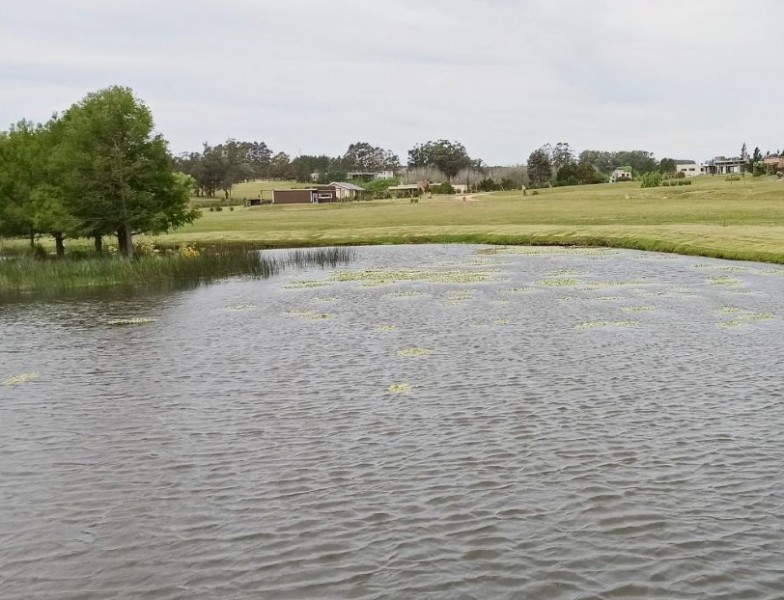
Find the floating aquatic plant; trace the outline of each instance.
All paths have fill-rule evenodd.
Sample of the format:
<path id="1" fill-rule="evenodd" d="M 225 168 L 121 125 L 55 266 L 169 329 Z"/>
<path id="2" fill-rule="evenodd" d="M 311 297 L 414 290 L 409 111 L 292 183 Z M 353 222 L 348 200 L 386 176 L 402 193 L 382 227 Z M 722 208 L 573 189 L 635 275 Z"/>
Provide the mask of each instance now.
<path id="1" fill-rule="evenodd" d="M 520 287 L 508 288 L 501 291 L 501 293 L 508 294 L 522 294 L 533 293 L 536 289 L 530 286 L 525 287 Z"/>
<path id="2" fill-rule="evenodd" d="M 557 278 L 553 279 L 546 279 L 536 282 L 537 285 L 548 287 L 569 287 L 577 285 L 578 283 L 577 279 L 565 278 Z"/>
<path id="3" fill-rule="evenodd" d="M 325 313 L 319 313 L 309 310 L 295 310 L 289 312 L 290 315 L 299 317 L 304 319 L 313 320 L 324 320 L 332 318 L 331 314 Z"/>
<path id="4" fill-rule="evenodd" d="M 637 313 L 653 311 L 654 307 L 643 305 L 644 306 L 638 306 L 624 307 L 621 309 L 625 312 Z"/>
<path id="5" fill-rule="evenodd" d="M 604 256 L 616 253 L 612 250 L 604 248 L 574 247 L 552 246 L 501 246 L 499 247 L 483 248 L 477 251 L 477 254 L 484 255 L 501 255 L 506 254 L 536 256 L 592 256 Z"/>
<path id="6" fill-rule="evenodd" d="M 639 321 L 626 320 L 628 321 L 617 321 L 613 322 L 609 321 L 599 321 L 587 322 L 576 326 L 576 329 L 588 329 L 610 327 L 635 327 L 639 325 Z"/>
<path id="7" fill-rule="evenodd" d="M 397 356 L 408 357 L 414 357 L 427 355 L 432 354 L 433 351 L 429 349 L 417 347 L 409 348 L 397 351 Z"/>
<path id="8" fill-rule="evenodd" d="M 10 376 L 0 380 L 0 384 L 7 386 L 12 386 L 19 385 L 30 382 L 38 378 L 38 374 L 34 372 L 29 373 L 25 373 L 14 376 Z"/>
<path id="9" fill-rule="evenodd" d="M 406 383 L 397 383 L 389 386 L 388 391 L 395 394 L 408 394 L 412 391 L 412 387 Z"/>
<path id="10" fill-rule="evenodd" d="M 322 287 L 327 285 L 327 283 L 323 281 L 317 280 L 302 280 L 290 282 L 283 287 L 289 289 L 310 289 Z"/>
<path id="11" fill-rule="evenodd" d="M 706 283 L 712 285 L 728 287 L 737 287 L 741 285 L 741 282 L 737 278 L 730 276 L 712 276 L 705 279 Z"/>
<path id="12" fill-rule="evenodd" d="M 423 293 L 419 291 L 400 291 L 396 292 L 392 292 L 387 294 L 386 295 L 392 298 L 401 299 L 409 299 L 421 297 Z"/>
<path id="13" fill-rule="evenodd" d="M 312 299 L 311 300 L 312 303 L 330 303 L 337 302 L 338 298 L 337 297 L 327 296 L 324 296 L 320 297 L 316 297 Z"/>
<path id="14" fill-rule="evenodd" d="M 732 306 L 726 306 L 719 310 L 720 313 L 726 314 L 744 312 L 744 310 L 738 307 Z"/>
<path id="15" fill-rule="evenodd" d="M 257 306 L 253 304 L 245 304 L 239 303 L 241 304 L 235 304 L 227 306 L 224 310 L 231 312 L 238 312 L 254 310 Z"/>
<path id="16" fill-rule="evenodd" d="M 509 319 L 498 319 L 493 321 L 493 325 L 503 326 L 511 324 Z"/>
<path id="17" fill-rule="evenodd" d="M 620 301 L 622 298 L 618 296 L 599 296 L 591 298 L 592 300 L 603 301 Z"/>
<path id="18" fill-rule="evenodd" d="M 139 317 L 135 317 L 133 318 L 122 318 L 109 320 L 106 325 L 113 326 L 128 326 L 141 325 L 153 323 L 157 320 L 153 318 Z"/>
<path id="19" fill-rule="evenodd" d="M 719 323 L 718 326 L 725 328 L 737 327 L 755 322 L 769 320 L 773 318 L 773 315 L 769 313 L 749 313 L 751 314 L 742 315 L 732 320 Z"/>
<path id="20" fill-rule="evenodd" d="M 440 270 L 403 270 L 381 269 L 377 270 L 353 271 L 349 270 L 334 272 L 331 277 L 333 281 L 344 282 L 369 282 L 379 284 L 412 281 L 422 281 L 434 283 L 474 283 L 487 281 L 498 272 L 488 270 L 480 271 Z"/>
<path id="21" fill-rule="evenodd" d="M 578 271 L 576 269 L 568 268 L 559 268 L 549 273 L 549 276 L 554 277 L 574 276 L 578 274 Z"/>
<path id="22" fill-rule="evenodd" d="M 376 328 L 378 332 L 379 331 L 386 332 L 390 332 L 395 330 L 398 328 L 394 325 L 380 325 Z"/>

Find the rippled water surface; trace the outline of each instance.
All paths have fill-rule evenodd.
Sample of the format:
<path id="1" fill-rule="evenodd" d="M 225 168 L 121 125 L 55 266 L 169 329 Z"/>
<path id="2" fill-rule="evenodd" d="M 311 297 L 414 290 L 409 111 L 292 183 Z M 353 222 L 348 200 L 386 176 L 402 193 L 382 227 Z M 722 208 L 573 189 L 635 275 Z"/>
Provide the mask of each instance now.
<path id="1" fill-rule="evenodd" d="M 105 298 L 0 306 L 0 599 L 178 598 L 655 598 L 784 598 L 784 381 L 784 267 L 622 251 L 422 246 L 358 249 L 355 263 L 335 269 L 298 271 L 264 281 L 233 281 L 188 291 L 120 300 Z"/>

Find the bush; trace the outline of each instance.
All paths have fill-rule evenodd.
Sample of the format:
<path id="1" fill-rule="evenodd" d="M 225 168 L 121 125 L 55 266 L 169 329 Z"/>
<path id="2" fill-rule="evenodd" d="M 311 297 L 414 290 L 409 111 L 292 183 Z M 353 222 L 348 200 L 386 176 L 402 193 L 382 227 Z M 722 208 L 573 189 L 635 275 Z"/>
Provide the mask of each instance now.
<path id="1" fill-rule="evenodd" d="M 641 188 L 649 188 L 658 187 L 662 185 L 662 177 L 661 173 L 657 172 L 647 172 L 642 175 L 642 181 Z"/>
<path id="2" fill-rule="evenodd" d="M 667 187 L 671 187 L 688 186 L 692 184 L 692 181 L 689 179 L 673 179 L 669 180 L 662 181 L 662 186 Z"/>
<path id="3" fill-rule="evenodd" d="M 741 179 L 741 177 L 737 175 L 730 175 L 725 178 L 725 181 L 731 182 L 736 181 L 740 181 Z"/>
<path id="4" fill-rule="evenodd" d="M 450 182 L 447 181 L 440 184 L 431 184 L 428 188 L 428 192 L 435 194 L 453 194 L 456 192 Z"/>

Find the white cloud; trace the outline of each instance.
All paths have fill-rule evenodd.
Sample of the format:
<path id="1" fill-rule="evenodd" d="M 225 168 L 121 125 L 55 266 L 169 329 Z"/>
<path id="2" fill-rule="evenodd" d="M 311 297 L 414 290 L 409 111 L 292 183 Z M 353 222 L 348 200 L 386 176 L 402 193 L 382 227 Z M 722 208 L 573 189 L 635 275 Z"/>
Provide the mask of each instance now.
<path id="1" fill-rule="evenodd" d="M 392 148 L 402 156 L 417 142 L 443 137 L 461 140 L 473 154 L 492 163 L 521 162 L 534 147 L 546 142 L 568 141 L 578 148 L 644 148 L 663 155 L 703 159 L 717 153 L 734 153 L 743 141 L 772 150 L 784 144 L 775 113 L 784 96 L 784 84 L 776 72 L 784 44 L 776 28 L 784 18 L 784 4 L 776 0 L 705 0 L 648 2 L 624 0 L 389 0 L 383 3 L 364 0 L 229 0 L 220 4 L 203 0 L 116 1 L 80 0 L 31 0 L 8 7 L 0 28 L 0 124 L 26 117 L 41 120 L 99 87 L 116 83 L 130 86 L 152 107 L 158 125 L 176 151 L 199 148 L 202 141 L 217 142 L 229 137 L 264 140 L 277 151 L 338 154 L 360 138 Z"/>

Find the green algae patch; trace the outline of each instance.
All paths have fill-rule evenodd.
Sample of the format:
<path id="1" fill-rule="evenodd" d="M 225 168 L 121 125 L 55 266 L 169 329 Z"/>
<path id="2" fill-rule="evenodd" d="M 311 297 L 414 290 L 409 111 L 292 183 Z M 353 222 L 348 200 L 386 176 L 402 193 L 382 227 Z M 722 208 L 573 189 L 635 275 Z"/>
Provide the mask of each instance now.
<path id="1" fill-rule="evenodd" d="M 419 347 L 413 347 L 405 349 L 398 350 L 396 355 L 403 357 L 415 357 L 429 355 L 433 353 L 432 349 L 428 349 Z"/>
<path id="2" fill-rule="evenodd" d="M 245 304 L 239 303 L 241 304 L 233 304 L 228 306 L 224 308 L 225 311 L 230 312 L 241 312 L 250 311 L 256 309 L 256 305 L 252 304 Z"/>
<path id="3" fill-rule="evenodd" d="M 7 386 L 13 386 L 22 385 L 38 379 L 38 374 L 34 372 L 30 372 L 4 378 L 5 379 L 0 380 L 0 385 Z"/>
<path id="4" fill-rule="evenodd" d="M 396 330 L 398 328 L 394 325 L 384 324 L 385 325 L 380 325 L 376 327 L 376 330 L 382 332 L 391 332 Z"/>
<path id="5" fill-rule="evenodd" d="M 718 326 L 724 328 L 732 328 L 750 324 L 756 322 L 769 320 L 773 319 L 773 315 L 770 313 L 750 313 L 748 314 L 742 315 L 732 320 L 719 323 Z"/>
<path id="6" fill-rule="evenodd" d="M 578 285 L 578 280 L 571 278 L 555 278 L 551 279 L 547 279 L 541 280 L 536 282 L 536 285 L 548 287 L 573 287 Z"/>
<path id="7" fill-rule="evenodd" d="M 734 277 L 730 276 L 725 276 L 713 276 L 706 278 L 705 282 L 710 285 L 726 287 L 735 288 L 741 286 L 741 281 Z"/>
<path id="8" fill-rule="evenodd" d="M 107 325 L 115 327 L 132 326 L 144 325 L 149 324 L 156 322 L 156 319 L 143 317 L 136 317 L 132 318 L 124 318 L 114 319 L 107 321 Z"/>
<path id="9" fill-rule="evenodd" d="M 303 319 L 310 320 L 327 320 L 333 318 L 329 313 L 321 313 L 309 310 L 293 310 L 288 313 L 289 315 L 298 317 Z"/>
<path id="10" fill-rule="evenodd" d="M 291 282 L 283 286 L 286 289 L 311 289 L 323 287 L 327 285 L 327 283 L 323 281 L 317 280 L 302 280 L 298 281 Z"/>
<path id="11" fill-rule="evenodd" d="M 364 284 L 388 284 L 402 282 L 421 282 L 462 284 L 488 282 L 498 271 L 483 270 L 479 271 L 445 270 L 393 270 L 379 269 L 377 270 L 350 270 L 334 272 L 331 276 L 331 281 L 342 282 L 360 282 Z"/>
<path id="12" fill-rule="evenodd" d="M 595 321 L 583 323 L 574 328 L 580 330 L 585 330 L 599 328 L 629 328 L 638 327 L 639 321 L 627 320 L 625 321 Z"/>
<path id="13" fill-rule="evenodd" d="M 396 383 L 390 385 L 388 389 L 389 392 L 395 394 L 407 394 L 411 393 L 412 389 L 411 385 L 404 383 Z"/>
<path id="14" fill-rule="evenodd" d="M 641 305 L 643 306 L 638 306 L 624 307 L 621 309 L 625 312 L 636 313 L 649 312 L 655 310 L 653 306 Z"/>

